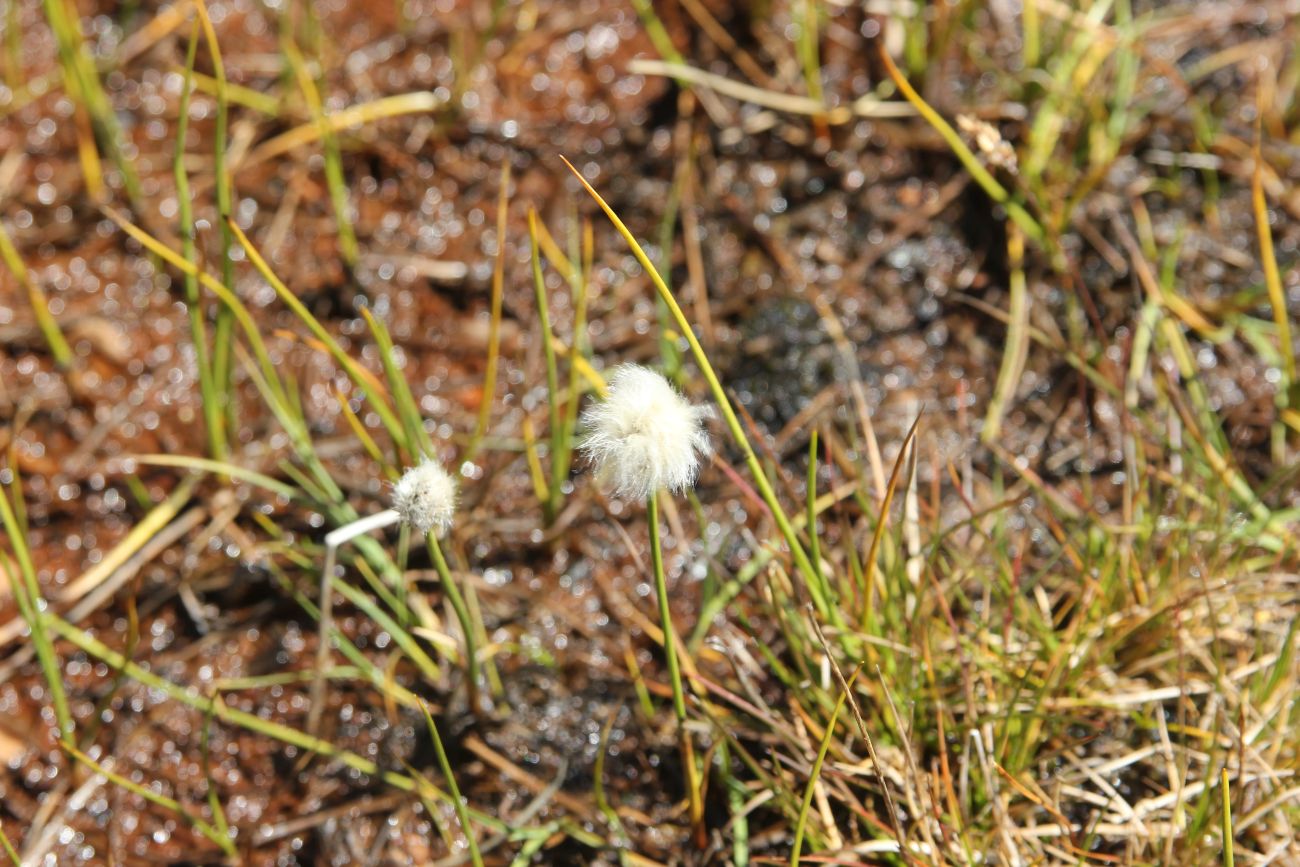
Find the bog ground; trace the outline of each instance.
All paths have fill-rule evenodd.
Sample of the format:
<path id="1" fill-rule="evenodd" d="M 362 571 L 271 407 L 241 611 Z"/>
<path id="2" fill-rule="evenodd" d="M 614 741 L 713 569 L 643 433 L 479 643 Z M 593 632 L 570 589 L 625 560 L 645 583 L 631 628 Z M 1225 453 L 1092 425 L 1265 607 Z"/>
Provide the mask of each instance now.
<path id="1" fill-rule="evenodd" d="M 0 24 L 0 850 L 20 864 L 547 864 L 1300 865 L 1300 664 L 1295 655 L 1300 604 L 1300 395 L 1294 327 L 1300 310 L 1300 15 L 1294 2 L 1155 3 L 1130 0 L 852 4 L 819 0 L 270 2 L 8 0 Z M 693 486 L 642 497 L 635 472 L 588 466 L 582 412 L 606 397 L 599 459 L 670 459 L 681 440 L 625 449 L 623 419 L 639 417 L 613 370 L 631 362 L 667 376 L 687 405 L 652 387 L 636 435 L 706 427 L 709 453 Z M 456 481 L 454 513 L 438 498 L 422 536 L 392 484 L 421 460 L 439 463 Z M 652 479 L 681 488 L 685 466 Z"/>

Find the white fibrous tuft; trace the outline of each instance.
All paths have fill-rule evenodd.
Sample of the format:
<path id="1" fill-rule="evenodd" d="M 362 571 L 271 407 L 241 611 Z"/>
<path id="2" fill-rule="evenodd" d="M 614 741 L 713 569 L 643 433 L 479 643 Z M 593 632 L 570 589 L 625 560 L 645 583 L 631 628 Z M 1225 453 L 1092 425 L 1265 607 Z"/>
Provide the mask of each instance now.
<path id="1" fill-rule="evenodd" d="M 455 481 L 438 462 L 426 459 L 417 465 L 406 470 L 394 487 L 392 498 L 393 509 L 400 514 L 402 521 L 422 534 L 434 530 L 440 533 L 445 532 L 453 522 L 457 489 Z"/>
<path id="2" fill-rule="evenodd" d="M 691 406 L 659 373 L 635 364 L 624 364 L 609 374 L 607 396 L 586 409 L 580 421 L 585 434 L 580 447 L 601 478 L 618 496 L 644 500 L 663 487 L 675 493 L 691 487 L 698 473 L 702 459 L 712 452 L 703 421 L 712 416 L 711 408 Z"/>

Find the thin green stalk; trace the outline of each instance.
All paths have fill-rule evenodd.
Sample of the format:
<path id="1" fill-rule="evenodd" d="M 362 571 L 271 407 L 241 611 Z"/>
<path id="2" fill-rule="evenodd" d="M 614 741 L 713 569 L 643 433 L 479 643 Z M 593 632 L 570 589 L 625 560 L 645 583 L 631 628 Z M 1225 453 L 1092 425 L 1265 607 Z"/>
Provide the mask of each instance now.
<path id="1" fill-rule="evenodd" d="M 547 500 L 544 505 L 545 519 L 548 524 L 554 520 L 561 497 L 561 486 L 568 473 L 568 468 L 564 466 L 563 441 L 564 434 L 559 405 L 560 395 L 558 379 L 558 367 L 553 340 L 537 233 L 536 211 L 529 208 L 529 232 L 533 277 L 546 367 L 550 438 L 551 473 Z"/>
<path id="2" fill-rule="evenodd" d="M 681 188 L 685 180 L 685 172 L 678 172 L 669 193 L 659 227 L 660 261 L 657 268 L 671 291 L 671 277 L 674 231 L 677 224 L 681 201 Z M 660 331 L 659 344 L 662 368 L 665 376 L 671 381 L 680 382 L 682 359 L 674 339 L 670 313 L 662 298 L 656 298 L 656 314 Z"/>
<path id="3" fill-rule="evenodd" d="M 659 612 L 664 635 L 663 643 L 672 691 L 674 713 L 679 723 L 684 724 L 687 714 L 675 636 L 670 613 L 669 596 L 663 567 L 660 537 L 658 497 L 652 493 L 647 502 L 651 554 Z"/>
<path id="4" fill-rule="evenodd" d="M 735 443 L 741 450 L 759 493 L 771 512 L 808 589 L 809 594 L 819 614 L 830 619 L 837 625 L 843 625 L 842 615 L 823 594 L 810 560 L 779 500 L 738 418 L 714 369 L 683 312 L 657 270 L 633 235 L 618 215 L 567 159 L 561 156 L 565 164 L 602 209 L 623 238 L 667 305 L 683 335 L 687 340 L 698 365 L 708 384 Z"/>
<path id="5" fill-rule="evenodd" d="M 231 253 L 233 237 L 228 220 L 232 217 L 232 180 L 226 166 L 229 114 L 229 89 L 219 44 L 204 0 L 197 0 L 196 9 L 211 56 L 215 81 L 216 114 L 215 118 L 213 167 L 220 231 L 221 278 L 224 285 L 234 287 L 234 265 Z M 214 331 L 213 382 L 220 400 L 225 404 L 223 416 L 233 429 L 235 423 L 232 414 L 234 403 L 231 352 L 234 324 L 234 315 L 227 305 L 220 304 L 217 309 Z"/>
<path id="6" fill-rule="evenodd" d="M 201 733 L 201 761 L 207 789 L 206 799 L 214 820 L 213 824 L 215 829 L 223 839 L 229 839 L 229 826 L 227 818 L 218 795 L 216 783 L 212 775 L 210 734 L 215 702 L 209 702 L 208 708 L 204 715 L 204 721 Z"/>
<path id="7" fill-rule="evenodd" d="M 197 277 L 197 261 L 191 193 L 185 163 L 185 144 L 188 126 L 192 78 L 198 40 L 199 29 L 196 23 L 191 29 L 186 56 L 185 70 L 179 107 L 173 162 L 173 172 L 177 191 L 179 231 L 184 259 L 194 265 L 194 270 L 183 273 L 184 293 L 196 361 L 203 413 L 211 459 L 218 462 L 227 456 L 226 426 L 219 397 L 214 382 L 202 302 Z"/>
<path id="8" fill-rule="evenodd" d="M 452 803 L 468 846 L 470 858 L 474 867 L 483 867 L 483 861 L 471 823 L 469 813 L 456 781 L 453 770 L 437 727 L 427 705 L 422 701 L 421 706 L 450 795 L 452 799 Z"/>
<path id="9" fill-rule="evenodd" d="M 341 155 L 337 137 L 323 106 L 317 83 L 308 70 L 305 60 L 296 45 L 286 38 L 282 47 L 318 128 L 324 152 L 325 175 L 338 229 L 339 252 L 348 268 L 355 267 L 358 256 L 358 246 L 351 220 L 349 197 L 342 165 Z"/>
<path id="10" fill-rule="evenodd" d="M 809 813 L 822 767 L 832 741 L 840 713 L 843 708 L 847 695 L 846 691 L 840 690 L 811 769 L 795 827 L 790 863 L 792 867 L 798 867 L 802 851 L 803 842 Z"/>
<path id="11" fill-rule="evenodd" d="M 657 598 L 663 636 L 663 646 L 667 664 L 671 688 L 674 714 L 677 721 L 688 794 L 692 824 L 697 824 L 702 817 L 703 811 L 694 759 L 692 742 L 686 729 L 687 711 L 684 694 L 675 632 L 672 621 L 666 579 L 663 567 L 659 523 L 658 493 L 652 493 L 647 501 L 650 546 Z"/>
<path id="12" fill-rule="evenodd" d="M 572 465 L 572 451 L 579 406 L 583 391 L 582 376 L 580 366 L 586 363 L 590 347 L 586 334 L 587 326 L 588 292 L 594 245 L 591 223 L 587 220 L 583 225 L 580 255 L 581 266 L 577 257 L 571 258 L 570 279 L 574 308 L 574 321 L 572 342 L 568 358 L 568 389 L 563 422 L 565 431 L 561 441 L 565 451 L 562 464 L 566 478 Z"/>
<path id="13" fill-rule="evenodd" d="M 0 485 L 0 520 L 10 541 L 10 546 L 17 561 L 20 580 L 15 581 L 7 568 L 4 558 L 0 557 L 0 569 L 13 593 L 24 621 L 28 624 L 34 649 L 48 688 L 61 736 L 71 740 L 74 730 L 74 722 L 63 686 L 62 667 L 48 631 L 50 616 L 47 612 L 25 533 L 9 500 L 8 492 Z M 15 489 L 14 496 L 19 498 L 22 493 Z"/>
<path id="14" fill-rule="evenodd" d="M 743 783 L 736 778 L 731 770 L 730 751 L 727 740 L 723 739 L 718 743 L 717 754 L 717 763 L 723 783 L 727 792 L 728 805 L 731 816 L 732 862 L 737 867 L 748 867 L 750 861 L 749 830 L 746 805 L 749 793 Z"/>
<path id="15" fill-rule="evenodd" d="M 806 488 L 806 526 L 810 544 L 810 556 L 820 584 L 825 586 L 826 579 L 822 571 L 822 562 L 820 552 L 820 543 L 817 531 L 817 502 L 818 432 L 815 427 L 810 436 Z"/>
<path id="16" fill-rule="evenodd" d="M 1229 777 L 1228 769 L 1224 767 L 1221 771 L 1222 817 L 1223 846 L 1222 853 L 1222 862 L 1225 867 L 1234 867 L 1234 837 Z"/>
<path id="17" fill-rule="evenodd" d="M 479 691 L 480 663 L 478 657 L 478 633 L 463 595 L 449 568 L 439 541 L 434 533 L 430 532 L 426 536 L 427 545 L 443 586 L 464 635 L 465 645 L 467 685 L 468 696 L 471 711 L 476 714 L 480 713 Z"/>
<path id="18" fill-rule="evenodd" d="M 0 257 L 18 282 L 26 291 L 38 326 L 57 364 L 65 370 L 71 368 L 75 359 L 73 352 L 52 314 L 50 313 L 46 296 L 37 283 L 33 280 L 2 222 L 0 222 Z"/>
<path id="19" fill-rule="evenodd" d="M 397 366 L 396 347 L 386 326 L 367 308 L 363 307 L 360 312 L 367 323 L 379 349 L 381 365 L 388 383 L 388 391 L 405 432 L 408 449 L 413 460 L 418 459 L 421 455 L 434 456 L 436 451 L 406 377 Z"/>
<path id="20" fill-rule="evenodd" d="M 1024 236 L 1016 225 L 1008 227 L 1008 245 L 1010 303 L 1006 338 L 1000 367 L 993 394 L 986 413 L 984 429 L 981 435 L 984 442 L 994 442 L 1000 438 L 1002 420 L 1020 382 L 1028 352 L 1029 338 L 1026 330 L 1029 322 L 1029 299 L 1024 264 Z"/>

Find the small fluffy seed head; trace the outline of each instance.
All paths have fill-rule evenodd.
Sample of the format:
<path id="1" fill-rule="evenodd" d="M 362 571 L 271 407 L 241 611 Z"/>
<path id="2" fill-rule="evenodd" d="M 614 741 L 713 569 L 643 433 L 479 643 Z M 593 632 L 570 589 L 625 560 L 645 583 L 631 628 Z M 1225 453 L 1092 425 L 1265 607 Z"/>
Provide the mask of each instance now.
<path id="1" fill-rule="evenodd" d="M 583 412 L 581 423 L 585 435 L 580 447 L 601 478 L 618 496 L 645 500 L 661 488 L 677 493 L 691 486 L 695 481 L 702 459 L 710 454 L 711 447 L 703 422 L 713 414 L 709 408 L 691 406 L 660 374 L 639 365 L 625 364 L 614 369 L 608 378 L 608 394 Z"/>
<path id="2" fill-rule="evenodd" d="M 434 529 L 439 533 L 445 532 L 451 525 L 454 517 L 456 496 L 456 482 L 437 461 L 425 459 L 417 465 L 406 470 L 393 489 L 392 504 L 404 522 L 420 533 L 426 533 Z"/>

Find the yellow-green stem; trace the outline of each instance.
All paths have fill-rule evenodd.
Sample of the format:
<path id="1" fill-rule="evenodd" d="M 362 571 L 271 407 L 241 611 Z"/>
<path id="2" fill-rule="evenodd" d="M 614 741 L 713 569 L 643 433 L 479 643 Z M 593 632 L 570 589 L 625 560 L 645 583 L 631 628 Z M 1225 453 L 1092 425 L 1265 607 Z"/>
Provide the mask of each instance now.
<path id="1" fill-rule="evenodd" d="M 659 527 L 658 492 L 651 494 L 647 502 L 651 557 L 663 637 L 663 646 L 668 668 L 674 712 L 677 722 L 692 822 L 696 822 L 703 815 L 692 744 L 685 727 L 687 714 L 675 633 L 672 621 L 665 575 L 663 567 Z"/>

